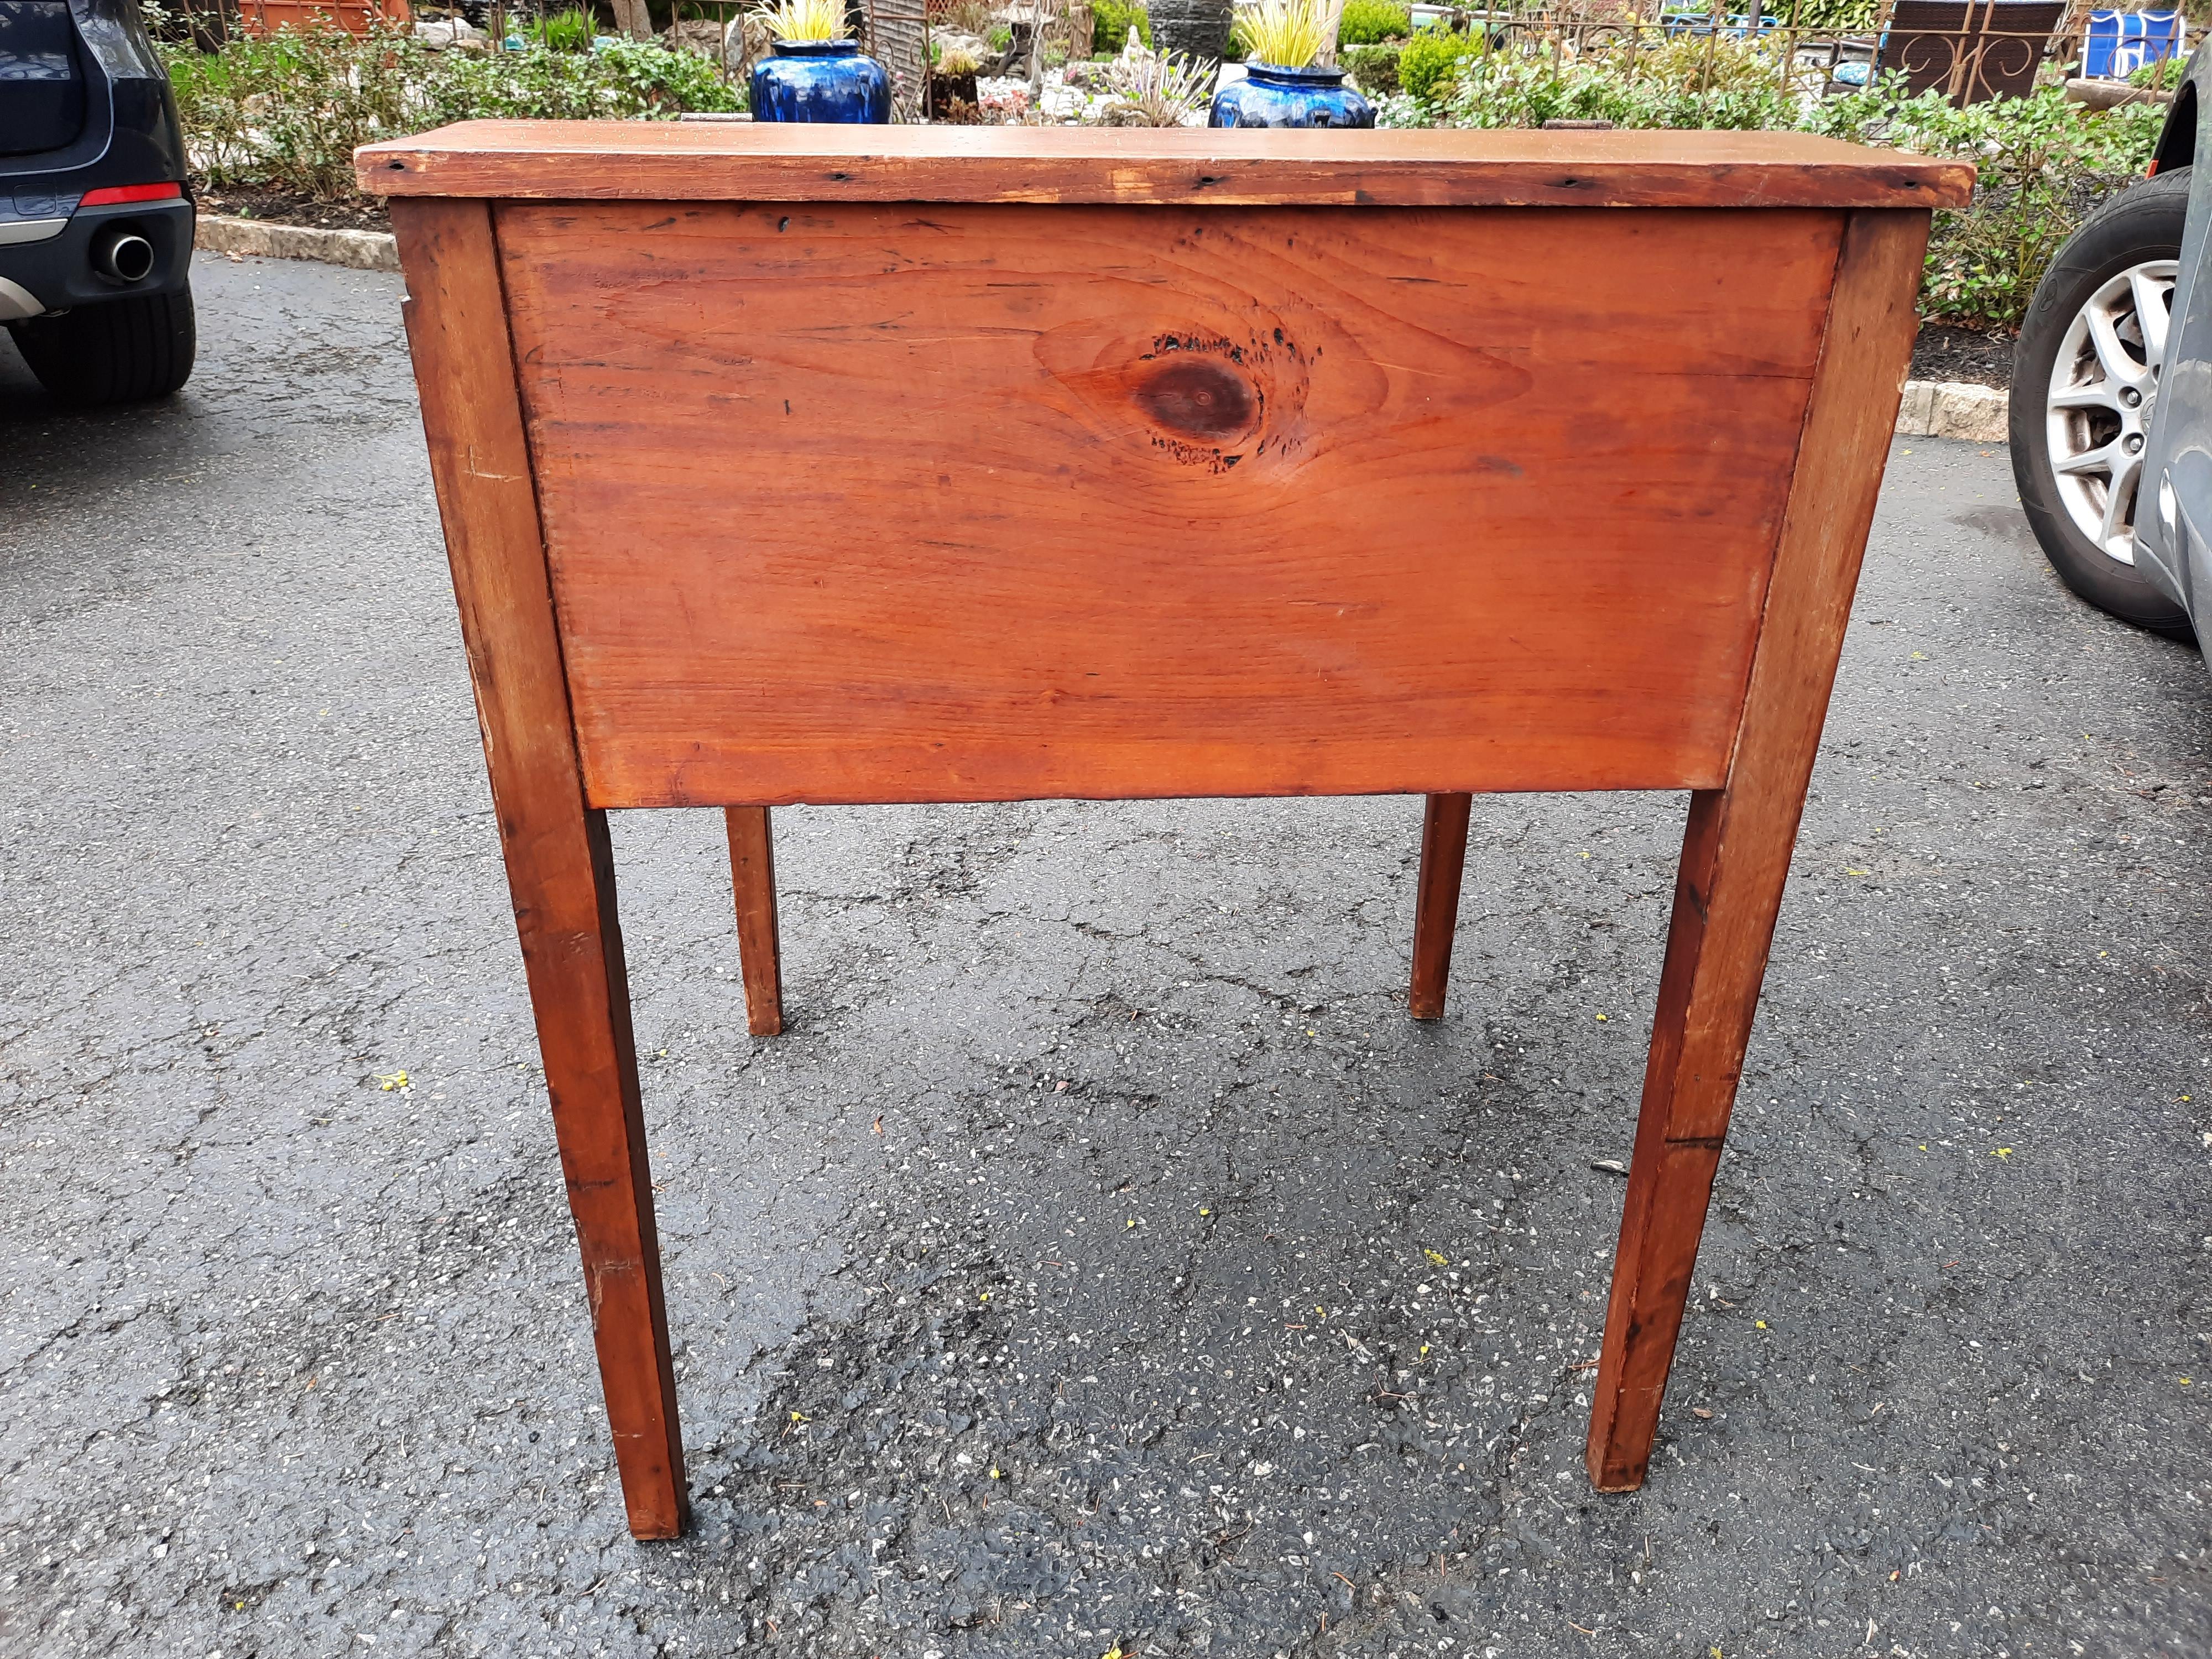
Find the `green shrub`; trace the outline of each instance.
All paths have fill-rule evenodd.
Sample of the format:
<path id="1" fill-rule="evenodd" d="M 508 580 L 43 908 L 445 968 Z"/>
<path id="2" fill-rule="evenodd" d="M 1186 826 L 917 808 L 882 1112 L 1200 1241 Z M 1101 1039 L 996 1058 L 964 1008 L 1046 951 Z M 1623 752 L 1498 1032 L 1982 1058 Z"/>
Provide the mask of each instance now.
<path id="1" fill-rule="evenodd" d="M 188 150 L 212 184 L 260 184 L 326 199 L 353 191 L 351 152 L 356 146 L 437 124 L 414 118 L 419 87 L 435 56 L 398 29 L 380 30 L 362 40 L 325 23 L 301 34 L 287 30 L 264 40 L 233 40 L 216 53 L 203 54 L 188 46 L 164 47 Z"/>
<path id="2" fill-rule="evenodd" d="M 207 55 L 184 46 L 163 46 L 186 141 L 199 174 L 212 185 L 259 185 L 331 200 L 355 193 L 351 153 L 356 146 L 469 118 L 671 118 L 687 110 L 729 111 L 743 106 L 708 58 L 623 40 L 592 51 L 574 53 L 537 46 L 516 52 L 431 52 L 401 27 L 380 27 L 359 38 L 327 26 L 261 40 L 234 40 Z"/>
<path id="3" fill-rule="evenodd" d="M 597 21 L 591 11 L 573 8 L 533 21 L 520 32 L 526 42 L 553 50 L 579 52 L 588 51 L 599 32 Z"/>
<path id="4" fill-rule="evenodd" d="M 2023 317 L 2041 276 L 2059 247 L 2095 206 L 2143 174 L 2164 119 L 2164 106 L 2144 103 L 2100 112 L 2067 100 L 2059 88 L 2045 88 L 2026 98 L 2000 98 L 1955 109 L 1936 91 L 1908 99 L 1900 76 L 1887 76 L 1875 88 L 1826 102 L 1813 112 L 1806 125 L 1831 137 L 1973 161 L 1979 171 L 1974 197 L 1967 209 L 1936 214 L 1922 300 L 1923 313 L 2000 325 L 2015 324 Z"/>
<path id="5" fill-rule="evenodd" d="M 1346 69 L 1362 90 L 1373 98 L 1399 93 L 1401 47 L 1395 44 L 1356 45 L 1340 51 L 1339 63 Z"/>
<path id="6" fill-rule="evenodd" d="M 1401 49 L 1398 64 L 1399 80 L 1405 93 L 1419 100 L 1439 95 L 1461 73 L 1463 62 L 1486 54 L 1486 37 L 1425 29 L 1414 34 Z"/>
<path id="7" fill-rule="evenodd" d="M 1093 50 L 1111 55 L 1121 52 L 1132 27 L 1135 29 L 1140 41 L 1148 47 L 1152 44 L 1148 16 L 1142 4 L 1133 0 L 1092 0 Z"/>
<path id="8" fill-rule="evenodd" d="M 1412 33 L 1410 9 L 1389 0 L 1345 0 L 1337 37 L 1340 46 L 1373 44 Z"/>
<path id="9" fill-rule="evenodd" d="M 1781 19 L 1787 27 L 1839 33 L 1864 33 L 1874 29 L 1881 13 L 1881 0 L 1764 0 L 1762 15 Z M 1739 0 L 1730 0 L 1729 14 L 1741 16 L 1749 8 Z M 1710 3 L 1696 3 L 1680 8 L 1685 10 L 1710 11 Z"/>
<path id="10" fill-rule="evenodd" d="M 1954 108 L 1936 91 L 1909 98 L 1900 76 L 1887 76 L 1873 88 L 1827 100 L 1809 96 L 1796 67 L 1753 42 L 1686 39 L 1626 58 L 1577 58 L 1505 48 L 1443 63 L 1423 35 L 1406 46 L 1398 65 L 1403 92 L 1380 100 L 1377 125 L 1523 128 L 1556 118 L 1607 120 L 1622 128 L 1800 128 L 1856 143 L 1969 161 L 1978 167 L 1978 185 L 1968 208 L 1935 215 L 1921 305 L 1923 313 L 1984 325 L 2008 326 L 2020 321 L 2050 260 L 2091 210 L 2142 176 L 2166 114 L 2162 105 L 2139 104 L 2101 112 L 2067 100 L 2059 88 Z M 1417 46 L 1431 56 L 1416 79 Z"/>

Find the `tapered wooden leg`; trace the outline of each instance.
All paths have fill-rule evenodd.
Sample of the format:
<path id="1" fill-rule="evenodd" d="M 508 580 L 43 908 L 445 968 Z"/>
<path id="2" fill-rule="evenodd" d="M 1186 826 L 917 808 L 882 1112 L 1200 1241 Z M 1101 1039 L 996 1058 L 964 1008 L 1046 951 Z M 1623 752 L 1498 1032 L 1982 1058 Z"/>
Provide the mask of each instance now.
<path id="1" fill-rule="evenodd" d="M 1470 817 L 1471 796 L 1463 793 L 1426 796 L 1418 883 L 1412 974 L 1408 1000 L 1409 1012 L 1415 1019 L 1435 1019 L 1442 1017 L 1453 947 Z"/>
<path id="2" fill-rule="evenodd" d="M 1595 1388 L 1588 1451 L 1589 1477 L 1601 1491 L 1632 1490 L 1642 1484 L 1680 1329 L 1764 963 L 1781 882 L 1729 882 L 1719 862 L 1729 801 L 1723 791 L 1694 793 L 1678 880 Z M 1723 915 L 1720 932 L 1738 939 L 1748 932 L 1760 937 L 1756 955 L 1717 950 L 1712 899 L 1723 891 L 1731 906 L 1765 915 Z"/>
<path id="3" fill-rule="evenodd" d="M 780 945 L 769 812 L 766 807 L 731 807 L 726 812 L 733 883 L 741 969 L 746 1000 L 749 1030 L 756 1036 L 776 1036 L 781 1030 Z"/>
<path id="4" fill-rule="evenodd" d="M 562 1169 L 582 1259 L 603 1389 L 631 1530 L 637 1538 L 678 1537 L 688 1522 L 688 1498 L 624 960 L 605 813 L 588 810 L 574 847 L 536 846 L 529 853 L 538 866 L 526 876 L 511 848 L 508 863 Z M 564 890 L 555 900 L 565 910 L 588 895 L 589 912 L 574 927 L 536 906 L 549 879 Z"/>
<path id="5" fill-rule="evenodd" d="M 580 1247 L 603 1389 L 630 1528 L 638 1538 L 676 1537 L 687 1522 L 687 1494 L 627 984 L 606 821 L 586 800 L 548 576 L 487 203 L 472 200 L 411 201 L 392 216 L 409 289 L 405 319 L 420 386 L 425 432 L 475 688 L 491 787 L 565 1182 Z"/>
<path id="6" fill-rule="evenodd" d="M 1926 239 L 1925 216 L 1859 210 L 1847 217 L 1834 289 L 1725 787 L 1693 793 L 1680 869 L 1594 1397 L 1586 1467 L 1600 1490 L 1632 1490 L 1644 1480 L 1833 679 L 1915 332 L 1914 303 Z"/>

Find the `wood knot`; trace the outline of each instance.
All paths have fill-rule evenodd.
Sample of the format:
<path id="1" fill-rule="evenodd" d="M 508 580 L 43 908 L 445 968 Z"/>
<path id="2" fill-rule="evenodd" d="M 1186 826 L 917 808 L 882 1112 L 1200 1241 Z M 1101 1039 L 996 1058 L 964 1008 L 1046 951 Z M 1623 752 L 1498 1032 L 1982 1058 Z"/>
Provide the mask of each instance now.
<path id="1" fill-rule="evenodd" d="M 1232 441 L 1245 433 L 1253 422 L 1258 400 L 1251 384 L 1236 369 L 1212 356 L 1181 355 L 1146 365 L 1133 390 L 1135 401 L 1154 423 L 1185 438 L 1215 444 Z"/>

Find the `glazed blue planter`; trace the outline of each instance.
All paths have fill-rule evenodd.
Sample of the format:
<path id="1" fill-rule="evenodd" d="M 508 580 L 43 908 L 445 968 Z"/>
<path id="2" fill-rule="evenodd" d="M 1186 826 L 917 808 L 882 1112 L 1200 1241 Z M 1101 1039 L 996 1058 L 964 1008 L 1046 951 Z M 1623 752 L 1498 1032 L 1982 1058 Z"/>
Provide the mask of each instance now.
<path id="1" fill-rule="evenodd" d="M 1247 65 L 1247 77 L 1222 87 L 1213 96 L 1208 125 L 1216 128 L 1370 128 L 1375 125 L 1372 106 L 1356 89 L 1344 85 L 1344 70 L 1334 68 L 1287 68 L 1254 63 Z"/>
<path id="2" fill-rule="evenodd" d="M 880 64 L 860 53 L 857 41 L 841 40 L 813 42 L 776 42 L 775 54 L 756 64 L 750 80 L 750 106 L 755 121 L 888 124 L 891 109 L 889 77 Z"/>

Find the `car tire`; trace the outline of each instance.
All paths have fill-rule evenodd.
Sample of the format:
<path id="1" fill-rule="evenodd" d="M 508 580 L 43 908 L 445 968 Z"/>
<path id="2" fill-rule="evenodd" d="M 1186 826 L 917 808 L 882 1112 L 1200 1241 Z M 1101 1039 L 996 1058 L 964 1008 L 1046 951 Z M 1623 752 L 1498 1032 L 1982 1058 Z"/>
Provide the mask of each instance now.
<path id="1" fill-rule="evenodd" d="M 48 393 L 66 405 L 88 407 L 154 398 L 174 392 L 188 380 L 197 352 L 193 301 L 187 287 L 173 294 L 137 295 L 81 307 L 68 312 L 9 324 L 10 333 L 31 371 Z"/>
<path id="2" fill-rule="evenodd" d="M 2009 441 L 2016 485 L 2032 529 L 2057 575 L 2080 597 L 2118 618 L 2176 639 L 2195 638 L 2186 612 L 2132 563 L 2132 495 L 2139 495 L 2140 464 L 2121 494 L 2124 511 L 2100 510 L 2097 475 L 2078 470 L 2107 444 L 2123 441 L 2114 413 L 2061 405 L 2061 356 L 2069 384 L 2081 374 L 2102 382 L 2086 319 L 2094 307 L 2129 317 L 2130 274 L 2162 273 L 2170 300 L 2171 268 L 2178 266 L 2191 171 L 2184 167 L 2160 173 L 2106 202 L 2066 243 L 2040 282 L 2018 338 L 2009 405 Z M 2126 349 L 2148 357 L 2139 325 Z M 2148 427 L 2148 398 L 2141 404 L 2141 423 Z M 2113 474 L 2107 471 L 2103 500 L 2109 501 Z M 2154 389 L 2159 364 L 2146 362 Z"/>

